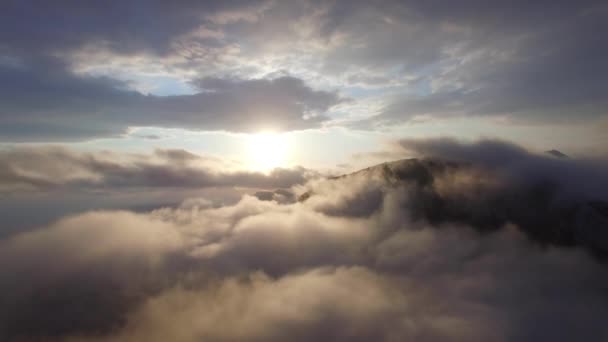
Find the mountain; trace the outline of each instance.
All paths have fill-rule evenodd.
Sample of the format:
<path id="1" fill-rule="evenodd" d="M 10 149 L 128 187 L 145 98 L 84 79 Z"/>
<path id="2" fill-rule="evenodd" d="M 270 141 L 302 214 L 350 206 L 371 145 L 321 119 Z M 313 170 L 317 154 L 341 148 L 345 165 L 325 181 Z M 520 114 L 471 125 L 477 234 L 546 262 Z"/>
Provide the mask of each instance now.
<path id="1" fill-rule="evenodd" d="M 558 158 L 568 158 L 568 156 L 560 151 L 558 150 L 553 149 L 551 150 L 545 151 L 545 153 Z"/>
<path id="2" fill-rule="evenodd" d="M 376 191 L 384 194 L 396 191 L 405 192 L 410 200 L 407 206 L 402 207 L 415 220 L 423 220 L 436 227 L 449 223 L 464 224 L 472 227 L 481 233 L 487 233 L 504 227 L 508 224 L 514 224 L 532 240 L 544 246 L 550 245 L 567 246 L 582 246 L 599 255 L 608 255 L 608 203 L 588 198 L 582 198 L 569 194 L 559 182 L 549 176 L 543 177 L 522 176 L 510 174 L 504 170 L 495 170 L 483 168 L 467 163 L 454 162 L 427 158 L 428 159 L 407 159 L 384 163 L 363 169 L 353 173 L 327 179 L 326 182 L 341 182 L 347 184 L 351 181 L 362 181 L 369 180 L 369 187 L 374 187 Z M 302 193 L 297 200 L 303 202 L 315 196 L 315 189 Z M 373 210 L 381 208 L 380 202 Z"/>

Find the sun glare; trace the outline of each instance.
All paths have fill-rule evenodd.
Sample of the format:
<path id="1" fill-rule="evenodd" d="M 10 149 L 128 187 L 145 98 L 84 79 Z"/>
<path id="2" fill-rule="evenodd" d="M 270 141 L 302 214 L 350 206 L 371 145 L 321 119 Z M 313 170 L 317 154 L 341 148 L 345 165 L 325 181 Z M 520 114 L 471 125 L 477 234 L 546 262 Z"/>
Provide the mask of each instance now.
<path id="1" fill-rule="evenodd" d="M 247 140 L 248 147 L 247 145 L 250 166 L 254 169 L 262 171 L 268 171 L 277 167 L 287 166 L 291 144 L 290 137 L 286 134 L 281 134 L 269 132 L 261 133 L 250 135 Z"/>

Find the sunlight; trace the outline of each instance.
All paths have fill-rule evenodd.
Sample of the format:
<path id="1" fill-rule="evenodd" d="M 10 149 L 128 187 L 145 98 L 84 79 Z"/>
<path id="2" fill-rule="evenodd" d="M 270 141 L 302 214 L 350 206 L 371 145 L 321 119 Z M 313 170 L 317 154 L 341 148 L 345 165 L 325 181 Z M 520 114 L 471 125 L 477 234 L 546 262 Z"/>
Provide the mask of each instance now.
<path id="1" fill-rule="evenodd" d="M 291 146 L 291 140 L 288 134 L 281 134 L 270 132 L 261 132 L 263 133 L 253 134 L 248 137 L 247 142 L 248 157 L 251 168 L 260 171 L 268 171 L 277 167 L 285 167 L 288 162 Z"/>

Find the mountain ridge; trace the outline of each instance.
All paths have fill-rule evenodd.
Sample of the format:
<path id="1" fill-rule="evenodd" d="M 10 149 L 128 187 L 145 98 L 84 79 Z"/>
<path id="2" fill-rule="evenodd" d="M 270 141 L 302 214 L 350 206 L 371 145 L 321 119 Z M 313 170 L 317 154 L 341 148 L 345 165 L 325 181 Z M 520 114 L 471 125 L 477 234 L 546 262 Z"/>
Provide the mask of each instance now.
<path id="1" fill-rule="evenodd" d="M 574 247 L 582 246 L 599 255 L 608 256 L 608 203 L 602 200 L 569 198 L 558 183 L 551 179 L 536 179 L 516 182 L 510 179 L 503 179 L 484 169 L 480 171 L 472 163 L 439 160 L 435 158 L 408 158 L 378 164 L 347 174 L 327 178 L 326 181 L 331 182 L 361 177 L 380 180 L 378 190 L 383 192 L 394 191 L 407 191 L 414 202 L 410 214 L 414 220 L 423 220 L 436 227 L 451 222 L 470 225 L 482 233 L 498 230 L 508 224 L 515 224 L 532 240 L 544 246 L 553 245 Z M 298 202 L 305 202 L 315 195 L 314 190 L 308 190 L 298 197 Z M 451 192 L 444 189 L 451 186 L 458 190 Z"/>

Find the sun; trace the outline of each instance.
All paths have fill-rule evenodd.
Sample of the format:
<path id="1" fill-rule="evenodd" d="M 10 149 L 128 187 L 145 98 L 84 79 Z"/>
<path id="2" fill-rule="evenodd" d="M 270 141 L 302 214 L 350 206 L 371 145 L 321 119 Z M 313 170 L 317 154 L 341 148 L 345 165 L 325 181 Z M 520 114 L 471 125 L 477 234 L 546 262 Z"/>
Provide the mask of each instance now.
<path id="1" fill-rule="evenodd" d="M 262 132 L 264 133 L 253 134 L 248 137 L 247 142 L 248 157 L 251 168 L 261 171 L 268 171 L 278 167 L 287 166 L 291 147 L 291 140 L 288 134 L 282 134 L 270 132 Z"/>

